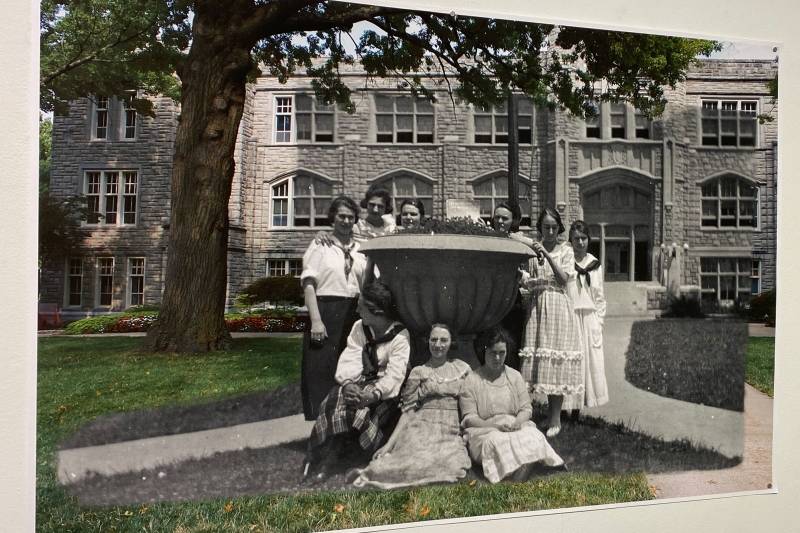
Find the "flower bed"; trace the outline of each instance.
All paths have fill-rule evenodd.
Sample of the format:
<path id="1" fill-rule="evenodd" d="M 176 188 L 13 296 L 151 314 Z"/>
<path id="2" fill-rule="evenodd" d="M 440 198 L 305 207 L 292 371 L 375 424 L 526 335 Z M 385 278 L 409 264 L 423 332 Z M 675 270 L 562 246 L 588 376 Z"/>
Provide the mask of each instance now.
<path id="1" fill-rule="evenodd" d="M 132 333 L 137 332 L 146 332 L 149 328 L 158 318 L 158 312 L 117 313 L 86 318 L 73 322 L 66 326 L 65 333 L 72 334 Z M 283 312 L 274 312 L 255 315 L 237 314 L 226 315 L 225 319 L 228 330 L 232 332 L 303 332 L 308 321 L 308 317 L 293 315 Z"/>

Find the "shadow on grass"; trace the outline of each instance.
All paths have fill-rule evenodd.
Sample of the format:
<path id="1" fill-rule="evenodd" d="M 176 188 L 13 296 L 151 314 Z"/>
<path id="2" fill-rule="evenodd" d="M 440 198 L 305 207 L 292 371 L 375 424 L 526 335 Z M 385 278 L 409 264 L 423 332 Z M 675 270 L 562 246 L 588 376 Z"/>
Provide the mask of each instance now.
<path id="1" fill-rule="evenodd" d="M 106 444 L 159 436 L 171 435 L 219 428 L 294 415 L 303 412 L 299 384 L 291 384 L 271 391 L 254 393 L 216 401 L 186 406 L 178 406 L 108 414 L 99 416 L 83 426 L 60 445 L 60 449 L 74 448 Z"/>
<path id="2" fill-rule="evenodd" d="M 626 355 L 625 377 L 628 382 L 643 390 L 674 399 L 741 412 L 744 407 L 745 353 L 748 337 L 748 323 L 732 319 L 662 319 L 636 322 L 632 326 L 630 343 Z"/>
<path id="3" fill-rule="evenodd" d="M 305 440 L 267 448 L 220 453 L 208 458 L 192 460 L 173 465 L 112 476 L 91 476 L 67 487 L 68 492 L 77 498 L 82 505 L 101 506 L 224 498 L 271 493 L 295 493 L 340 490 L 357 490 L 345 482 L 344 475 L 348 468 L 363 465 L 363 459 L 355 454 L 345 454 L 337 464 L 330 477 L 323 483 L 308 485 L 301 482 L 301 467 L 305 450 Z M 569 473 L 555 473 L 543 467 L 534 472 L 534 476 L 578 476 L 595 473 L 620 475 L 645 471 L 652 472 L 729 468 L 739 463 L 740 458 L 728 458 L 713 451 L 699 448 L 686 441 L 667 442 L 634 432 L 618 424 L 609 424 L 602 420 L 583 417 L 575 422 L 565 422 L 561 434 L 551 441 L 552 446 L 564 458 L 570 469 Z M 473 469 L 465 481 L 476 480 L 480 484 L 486 484 L 480 472 Z"/>

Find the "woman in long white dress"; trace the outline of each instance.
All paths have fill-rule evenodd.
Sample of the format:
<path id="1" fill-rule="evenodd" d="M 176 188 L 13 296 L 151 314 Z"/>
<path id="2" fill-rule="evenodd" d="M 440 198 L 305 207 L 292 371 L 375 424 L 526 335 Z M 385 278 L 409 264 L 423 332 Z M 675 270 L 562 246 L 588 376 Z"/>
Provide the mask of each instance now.
<path id="1" fill-rule="evenodd" d="M 584 406 L 591 407 L 602 405 L 609 401 L 608 390 L 604 367 L 603 336 L 603 325 L 606 308 L 603 287 L 603 271 L 602 266 L 597 258 L 588 252 L 588 245 L 591 239 L 588 226 L 584 221 L 579 220 L 572 223 L 569 232 L 569 237 L 574 252 L 576 276 L 567 286 L 574 308 L 584 352 Z"/>

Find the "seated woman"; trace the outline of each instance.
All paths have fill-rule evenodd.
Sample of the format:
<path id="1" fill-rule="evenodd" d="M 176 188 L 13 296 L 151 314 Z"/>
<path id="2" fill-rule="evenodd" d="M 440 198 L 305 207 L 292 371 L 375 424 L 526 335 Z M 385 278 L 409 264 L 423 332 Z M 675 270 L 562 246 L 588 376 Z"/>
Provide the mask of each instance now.
<path id="1" fill-rule="evenodd" d="M 313 466 L 317 468 L 316 480 L 327 478 L 328 467 L 337 461 L 343 441 L 340 437 L 357 431 L 359 446 L 372 454 L 384 441 L 384 430 L 399 417 L 398 396 L 405 378 L 410 352 L 409 335 L 404 326 L 392 318 L 393 302 L 391 293 L 384 283 L 375 281 L 365 285 L 358 303 L 358 309 L 361 319 L 355 322 L 347 340 L 347 346 L 340 356 L 335 375 L 338 385 L 333 387 L 321 403 L 318 416 L 309 438 L 308 453 L 304 466 L 303 477 L 309 478 Z"/>
<path id="2" fill-rule="evenodd" d="M 369 465 L 361 471 L 353 483 L 357 486 L 372 486 L 385 489 L 445 482 L 454 482 L 464 477 L 471 466 L 471 462 L 460 433 L 457 396 L 464 380 L 470 371 L 469 365 L 458 359 L 448 360 L 447 355 L 451 345 L 451 330 L 446 324 L 435 324 L 431 330 L 429 338 L 430 359 L 423 365 L 412 369 L 402 392 L 402 417 L 387 443 L 377 451 Z"/>
<path id="3" fill-rule="evenodd" d="M 462 420 L 470 455 L 475 462 L 482 465 L 484 476 L 492 483 L 496 483 L 510 475 L 517 481 L 525 480 L 529 476 L 532 465 L 539 462 L 552 467 L 562 466 L 564 462 L 548 443 L 545 437 L 530 420 L 532 409 L 526 385 L 519 372 L 504 365 L 510 338 L 504 330 L 496 328 L 486 333 L 481 342 L 485 363 L 466 378 L 459 397 Z"/>

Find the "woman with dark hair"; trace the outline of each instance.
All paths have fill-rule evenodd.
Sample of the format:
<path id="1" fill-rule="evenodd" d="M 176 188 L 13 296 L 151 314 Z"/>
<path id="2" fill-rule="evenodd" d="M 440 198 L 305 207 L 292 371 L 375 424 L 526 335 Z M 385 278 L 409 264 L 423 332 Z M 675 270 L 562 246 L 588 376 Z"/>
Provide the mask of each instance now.
<path id="1" fill-rule="evenodd" d="M 599 260 L 587 251 L 591 238 L 588 225 L 583 220 L 577 220 L 570 225 L 569 238 L 574 252 L 576 277 L 567 285 L 574 309 L 584 353 L 584 386 L 585 392 L 583 406 L 594 407 L 607 403 L 609 398 L 604 366 L 603 339 L 603 324 L 606 307 L 603 288 L 603 271 Z"/>
<path id="2" fill-rule="evenodd" d="M 493 214 L 491 224 L 494 229 L 508 234 L 514 232 L 518 232 L 522 216 L 519 205 L 513 205 L 508 202 L 501 202 L 496 205 Z"/>
<path id="3" fill-rule="evenodd" d="M 356 239 L 361 242 L 377 236 L 385 235 L 393 233 L 396 229 L 395 221 L 391 214 L 393 210 L 391 194 L 385 188 L 378 186 L 372 186 L 368 190 L 360 204 L 362 208 L 366 210 L 368 216 L 359 219 L 354 227 L 354 235 Z"/>
<path id="4" fill-rule="evenodd" d="M 542 240 L 529 242 L 537 256 L 529 261 L 530 276 L 523 277 L 522 283 L 531 293 L 527 323 L 525 329 L 523 347 L 520 351 L 521 373 L 534 395 L 547 395 L 548 408 L 547 437 L 555 437 L 561 431 L 561 410 L 578 408 L 583 402 L 583 352 L 572 304 L 567 292 L 567 284 L 575 275 L 574 255 L 570 245 L 558 241 L 558 237 L 565 229 L 558 211 L 546 207 L 537 219 L 536 226 Z"/>
<path id="5" fill-rule="evenodd" d="M 401 403 L 402 415 L 394 431 L 386 444 L 374 454 L 373 459 L 359 474 L 353 483 L 357 486 L 372 486 L 386 489 L 435 483 L 454 482 L 464 477 L 471 466 L 471 462 L 461 435 L 457 396 L 470 369 L 468 364 L 458 359 L 448 359 L 452 336 L 450 327 L 444 324 L 433 324 L 428 338 L 430 358 L 424 365 L 413 368 L 403 388 Z"/>
<path id="6" fill-rule="evenodd" d="M 347 339 L 347 345 L 339 358 L 335 374 L 335 384 L 321 402 L 318 416 L 309 438 L 307 459 L 304 464 L 303 477 L 308 478 L 316 467 L 315 479 L 321 480 L 327 477 L 328 468 L 337 461 L 343 442 L 340 437 L 353 432 L 357 433 L 359 446 L 372 454 L 384 441 L 385 431 L 399 416 L 398 397 L 405 378 L 410 353 L 409 334 L 405 327 L 393 319 L 394 303 L 388 286 L 378 281 L 365 284 L 357 308 L 362 319 L 355 322 Z"/>
<path id="7" fill-rule="evenodd" d="M 344 348 L 346 337 L 357 317 L 356 307 L 366 267 L 366 260 L 352 236 L 352 229 L 358 214 L 358 206 L 350 197 L 340 196 L 332 201 L 328 214 L 333 230 L 331 237 L 332 246 L 326 246 L 312 241 L 304 255 L 301 281 L 304 291 L 305 304 L 308 309 L 310 321 L 304 334 L 301 374 L 301 388 L 305 418 L 314 421 L 318 414 L 317 410 L 324 397 L 335 384 L 334 375 L 339 355 Z"/>
<path id="8" fill-rule="evenodd" d="M 425 210 L 424 205 L 419 199 L 405 199 L 401 204 L 397 223 L 405 229 L 408 228 L 419 227 L 424 219 L 425 215 Z"/>
<path id="9" fill-rule="evenodd" d="M 482 466 L 484 476 L 493 484 L 509 476 L 518 482 L 527 479 L 534 464 L 539 462 L 552 467 L 562 466 L 565 462 L 552 448 L 544 436 L 531 421 L 532 409 L 527 387 L 520 373 L 504 365 L 509 341 L 508 334 L 499 327 L 482 334 L 480 341 L 484 364 L 467 377 L 459 395 L 459 401 L 464 429 L 470 455 L 474 461 Z"/>
<path id="10" fill-rule="evenodd" d="M 521 345 L 527 310 L 525 306 L 522 292 L 518 289 L 514 305 L 507 315 L 502 319 L 501 326 L 510 334 L 512 343 L 508 346 L 507 365 L 516 370 L 520 369 L 519 350 Z M 491 223 L 493 229 L 500 231 L 508 235 L 518 232 L 522 216 L 519 205 L 513 205 L 508 202 L 500 202 L 495 207 Z M 522 275 L 522 267 L 519 274 Z"/>

